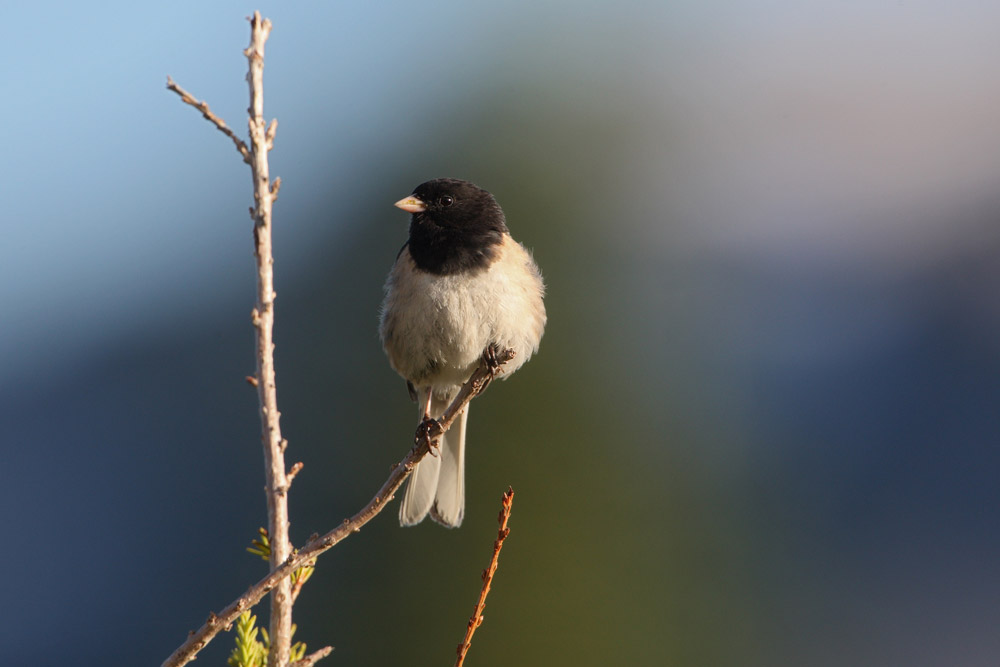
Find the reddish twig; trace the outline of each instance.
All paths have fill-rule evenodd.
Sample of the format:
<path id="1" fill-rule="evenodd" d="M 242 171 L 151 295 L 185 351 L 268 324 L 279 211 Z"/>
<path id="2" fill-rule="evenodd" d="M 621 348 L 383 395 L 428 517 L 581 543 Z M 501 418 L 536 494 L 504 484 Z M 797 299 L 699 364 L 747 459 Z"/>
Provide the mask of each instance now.
<path id="1" fill-rule="evenodd" d="M 471 645 L 471 641 L 475 630 L 485 621 L 482 613 L 484 609 L 486 598 L 489 592 L 493 578 L 498 566 L 498 558 L 505 539 L 509 534 L 510 530 L 507 526 L 511 511 L 514 492 L 510 486 L 503 496 L 501 509 L 498 517 L 499 527 L 498 535 L 493 547 L 494 551 L 488 568 L 482 572 L 483 585 L 473 613 L 468 622 L 465 636 L 462 642 L 457 648 L 457 660 L 454 667 L 462 667 L 466 655 Z"/>
<path id="2" fill-rule="evenodd" d="M 307 563 L 297 570 L 298 574 L 295 582 L 291 588 L 291 597 L 293 604 L 297 599 L 306 581 L 310 578 L 315 566 L 315 560 L 314 560 Z"/>

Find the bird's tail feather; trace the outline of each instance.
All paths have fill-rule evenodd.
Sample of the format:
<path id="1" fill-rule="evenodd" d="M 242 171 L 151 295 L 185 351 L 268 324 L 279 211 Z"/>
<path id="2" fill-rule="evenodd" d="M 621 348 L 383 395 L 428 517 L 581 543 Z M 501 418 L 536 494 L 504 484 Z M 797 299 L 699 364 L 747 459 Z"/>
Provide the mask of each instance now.
<path id="1" fill-rule="evenodd" d="M 468 409 L 468 405 L 441 439 L 438 456 L 427 455 L 417 464 L 409 479 L 400 508 L 399 516 L 401 525 L 410 526 L 421 522 L 429 513 L 434 521 L 447 527 L 459 527 L 464 516 L 465 495 L 464 490 L 464 452 Z M 439 418 L 450 403 L 450 399 L 441 399 L 434 397 L 431 401 L 431 416 Z M 425 401 L 417 401 L 422 406 Z"/>
<path id="2" fill-rule="evenodd" d="M 445 435 L 441 445 L 441 456 L 440 471 L 434 503 L 430 510 L 431 518 L 441 525 L 448 527 L 459 527 L 464 517 L 465 499 L 464 477 L 466 429 L 469 409 L 468 404 Z"/>

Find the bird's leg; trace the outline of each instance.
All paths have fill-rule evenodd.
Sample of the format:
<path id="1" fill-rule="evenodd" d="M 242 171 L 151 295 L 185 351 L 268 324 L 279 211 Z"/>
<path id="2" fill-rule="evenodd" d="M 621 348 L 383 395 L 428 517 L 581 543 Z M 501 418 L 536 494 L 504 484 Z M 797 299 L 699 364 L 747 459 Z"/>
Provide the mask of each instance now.
<path id="1" fill-rule="evenodd" d="M 423 417 L 417 429 L 415 439 L 415 445 L 427 444 L 428 453 L 432 456 L 438 456 L 437 451 L 439 447 L 435 439 L 440 432 L 440 424 L 436 419 L 432 418 L 430 412 L 433 393 L 433 389 L 428 386 L 426 402 L 424 402 Z"/>
<path id="2" fill-rule="evenodd" d="M 426 399 L 424 403 L 423 415 L 422 420 L 426 421 L 432 418 L 430 413 L 433 393 L 432 387 L 427 389 Z"/>

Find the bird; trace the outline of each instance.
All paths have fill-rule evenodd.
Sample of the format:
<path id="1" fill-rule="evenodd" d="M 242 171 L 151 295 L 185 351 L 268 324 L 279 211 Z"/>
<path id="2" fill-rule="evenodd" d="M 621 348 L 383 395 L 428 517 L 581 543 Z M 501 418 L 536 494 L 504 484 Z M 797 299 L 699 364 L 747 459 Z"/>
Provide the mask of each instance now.
<path id="1" fill-rule="evenodd" d="M 394 205 L 411 214 L 408 239 L 399 252 L 387 278 L 380 313 L 379 334 L 391 367 L 406 381 L 411 398 L 417 401 L 421 422 L 439 417 L 490 350 L 513 349 L 514 357 L 502 368 L 505 379 L 537 353 L 547 320 L 544 302 L 545 288 L 542 275 L 530 252 L 510 236 L 503 210 L 490 192 L 468 181 L 452 178 L 439 178 L 422 183 Z M 462 524 L 465 506 L 465 446 L 469 408 L 468 404 L 441 439 L 439 454 L 424 456 L 411 472 L 398 514 L 401 526 L 417 525 L 429 515 L 436 522 L 451 529 Z"/>

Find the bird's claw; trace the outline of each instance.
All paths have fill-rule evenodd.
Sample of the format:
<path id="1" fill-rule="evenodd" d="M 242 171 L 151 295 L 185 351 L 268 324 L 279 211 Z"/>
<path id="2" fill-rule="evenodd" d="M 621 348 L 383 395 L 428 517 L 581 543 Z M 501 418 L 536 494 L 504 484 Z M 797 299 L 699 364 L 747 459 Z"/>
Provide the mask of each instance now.
<path id="1" fill-rule="evenodd" d="M 429 454 L 436 457 L 439 456 L 439 444 L 436 439 L 441 432 L 441 427 L 439 422 L 435 419 L 429 417 L 425 417 L 418 426 L 415 438 L 415 446 L 426 445 Z"/>
<path id="2" fill-rule="evenodd" d="M 502 363 L 498 356 L 500 352 L 499 346 L 495 344 L 490 344 L 484 350 L 481 358 L 486 367 L 488 373 L 481 387 L 480 391 L 484 390 L 501 372 Z"/>
<path id="3" fill-rule="evenodd" d="M 498 358 L 499 348 L 496 344 L 491 344 L 487 346 L 482 355 L 482 359 L 490 370 L 491 374 L 495 376 L 501 365 L 501 364 Z"/>

